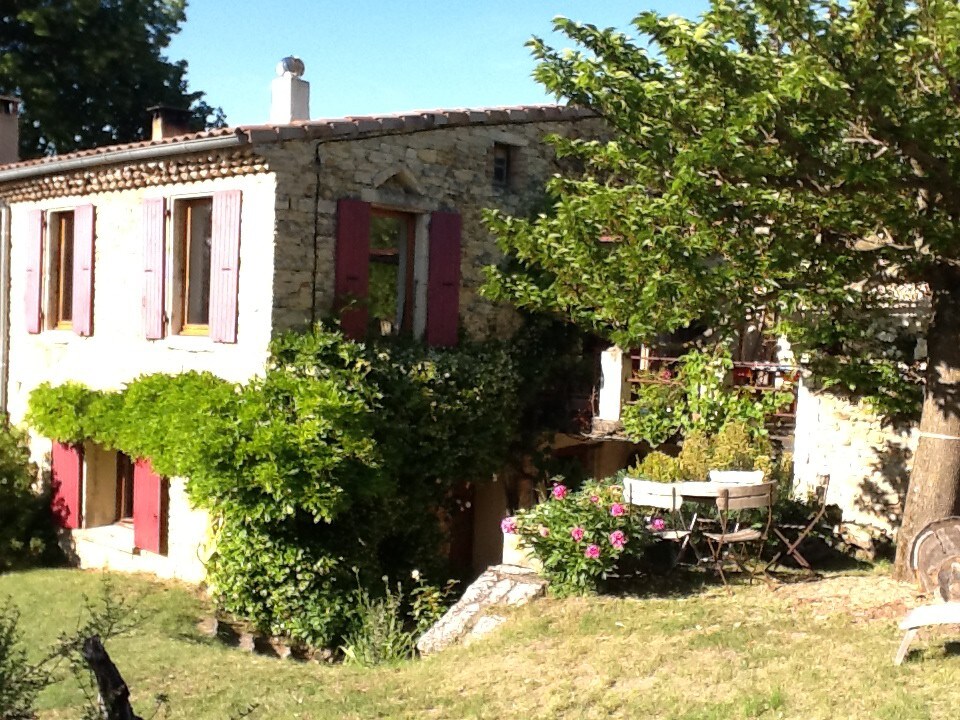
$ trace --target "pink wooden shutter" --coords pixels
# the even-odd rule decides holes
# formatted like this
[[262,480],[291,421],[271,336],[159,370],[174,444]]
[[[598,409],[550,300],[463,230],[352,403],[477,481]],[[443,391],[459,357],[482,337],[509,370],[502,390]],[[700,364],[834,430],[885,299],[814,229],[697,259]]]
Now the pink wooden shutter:
[[215,192],[213,201],[209,332],[212,340],[225,343],[235,343],[237,339],[237,317],[238,283],[241,210],[241,190]]
[[339,311],[343,331],[349,338],[362,339],[367,333],[368,312],[365,302],[368,296],[370,240],[370,204],[355,199],[342,199],[338,201],[335,270],[335,309]]
[[159,554],[166,554],[166,507],[167,483],[162,477],[155,473],[149,460],[141,458],[137,460],[134,467],[133,494],[134,545],[138,548]]
[[72,311],[72,326],[75,333],[81,336],[90,336],[92,332],[95,215],[94,206],[89,204],[76,207],[74,211],[74,257]]
[[429,235],[429,257],[426,340],[429,345],[440,346],[456,346],[459,314],[461,227],[461,215],[451,212],[436,212],[431,215]]
[[164,335],[164,296],[165,274],[165,201],[162,197],[144,200],[143,212],[144,262],[144,288],[143,305],[145,313],[145,333],[147,339],[161,339]]
[[82,464],[83,460],[82,447],[53,442],[51,464],[51,478],[52,492],[51,505],[55,519],[59,526],[68,529],[81,528]]
[[27,222],[26,249],[25,306],[25,317],[27,333],[40,333],[41,323],[41,300],[44,214],[40,210],[29,211]]

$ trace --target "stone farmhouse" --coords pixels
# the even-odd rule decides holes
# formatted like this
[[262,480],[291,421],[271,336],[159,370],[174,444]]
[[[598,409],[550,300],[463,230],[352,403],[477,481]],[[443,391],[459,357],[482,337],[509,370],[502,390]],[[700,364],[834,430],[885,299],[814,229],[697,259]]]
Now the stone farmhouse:
[[[482,208],[495,207],[519,215],[537,207],[545,181],[560,168],[545,135],[599,136],[603,129],[589,111],[560,105],[423,111],[386,116],[309,120],[309,87],[296,60],[277,69],[269,124],[186,132],[181,111],[155,107],[151,140],[17,162],[17,99],[0,97],[0,408],[15,424],[23,421],[29,392],[42,382],[77,381],[98,389],[115,389],[141,374],[205,370],[239,383],[263,372],[271,336],[338,312],[347,334],[407,332],[432,345],[453,345],[461,332],[475,338],[509,335],[519,324],[513,310],[481,299],[482,268],[500,257],[480,218]],[[33,438],[34,459],[51,471],[63,520],[81,566],[145,571],[195,582],[203,579],[209,520],[187,502],[184,478],[158,478],[147,460],[127,457],[89,442],[78,448]],[[845,520],[889,532],[897,525],[916,429],[890,431],[868,408],[818,389],[815,378],[803,377],[799,389],[794,433],[795,485],[800,493],[824,473],[832,477],[828,501],[842,506]],[[467,556],[477,571],[500,560],[499,522],[507,505],[501,486],[473,487]],[[613,347],[600,357],[594,424],[616,427],[623,404],[630,401],[636,358]],[[607,476],[625,466],[638,448],[612,432],[558,437],[557,450],[581,458],[594,476]],[[920,292],[890,309],[896,325],[915,327],[925,315],[926,300]]]
[[[593,133],[598,121],[582,109],[554,106],[422,111],[398,115],[309,120],[309,85],[301,78],[302,62],[279,66],[269,124],[185,133],[181,112],[155,107],[152,139],[17,163],[17,100],[0,100],[0,353],[0,408],[16,423],[23,421],[29,392],[41,382],[79,381],[93,388],[113,389],[142,374],[197,370],[241,382],[263,372],[272,335],[311,324],[354,298],[368,303],[347,305],[340,320],[348,334],[408,332],[433,345],[454,345],[460,331],[473,338],[509,334],[518,322],[512,311],[481,299],[482,267],[497,260],[497,248],[480,221],[481,208],[493,207],[520,214],[534,207],[558,163],[544,135]],[[81,566],[139,570],[192,581],[201,580],[208,519],[187,502],[183,478],[158,478],[147,460],[127,457],[90,443],[75,448],[34,437],[35,458],[51,470],[59,506]],[[490,529],[491,539],[475,538],[474,559],[481,568],[499,556],[498,520],[505,501],[495,496],[475,501],[476,526]]]

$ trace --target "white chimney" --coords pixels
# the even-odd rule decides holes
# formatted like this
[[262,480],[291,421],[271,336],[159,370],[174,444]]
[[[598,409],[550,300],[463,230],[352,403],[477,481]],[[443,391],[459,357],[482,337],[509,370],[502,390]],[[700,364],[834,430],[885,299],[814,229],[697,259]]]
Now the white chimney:
[[0,165],[19,161],[19,112],[20,98],[0,95]]
[[271,90],[272,96],[270,118],[271,124],[285,124],[299,120],[309,120],[309,83],[301,79],[305,69],[303,61],[296,57],[284,57],[276,66],[277,76],[272,82]]

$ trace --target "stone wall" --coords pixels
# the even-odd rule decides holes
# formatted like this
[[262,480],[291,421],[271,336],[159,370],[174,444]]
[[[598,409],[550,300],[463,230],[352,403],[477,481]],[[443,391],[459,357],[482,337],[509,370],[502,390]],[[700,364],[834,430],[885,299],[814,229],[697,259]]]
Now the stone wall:
[[[460,316],[467,333],[474,337],[509,333],[516,326],[513,312],[485,301],[477,293],[483,279],[482,268],[500,259],[500,253],[481,221],[481,209],[492,206],[519,215],[535,211],[543,200],[545,181],[559,168],[551,147],[542,142],[546,133],[596,135],[600,128],[595,118],[570,121],[511,123],[443,127],[413,133],[393,134],[337,141],[293,141],[256,147],[277,177],[276,218],[277,250],[274,287],[274,327],[297,327],[330,313],[333,301],[336,204],[339,198],[358,198],[383,208],[414,213],[424,221],[428,213],[438,210],[456,211],[462,215]],[[494,143],[510,146],[510,177],[506,188],[497,187],[492,180]],[[425,221],[417,224],[417,243],[428,229]]]
[[824,390],[815,389],[808,380],[800,386],[798,395],[794,458],[794,476],[797,493],[803,495],[816,486],[817,475],[830,474],[828,502],[841,507],[844,521],[862,525],[870,525],[892,534],[898,526],[917,437],[916,428],[899,430],[885,425],[880,417],[863,401],[852,401]]

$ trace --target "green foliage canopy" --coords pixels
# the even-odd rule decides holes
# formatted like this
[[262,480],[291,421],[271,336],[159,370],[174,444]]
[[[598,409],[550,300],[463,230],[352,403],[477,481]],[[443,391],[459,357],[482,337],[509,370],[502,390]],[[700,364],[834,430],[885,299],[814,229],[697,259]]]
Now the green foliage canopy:
[[530,44],[540,62],[535,75],[557,97],[594,109],[612,131],[608,140],[555,139],[558,152],[576,160],[584,172],[555,178],[548,186],[553,210],[529,220],[492,212],[487,219],[514,264],[490,270],[489,293],[524,307],[560,313],[628,348],[697,323],[728,336],[748,314],[765,307],[800,350],[827,350],[836,374],[847,374],[847,384],[887,399],[891,409],[916,408],[918,395],[912,344],[891,342],[876,325],[891,305],[890,286],[897,282],[928,283],[936,295],[960,280],[960,195],[960,10],[954,1],[854,0],[848,3],[812,0],[713,0],[708,13],[696,21],[644,11],[633,21],[640,38],[560,18],[555,25],[576,43],[577,50],[555,50],[536,38]]
[[222,110],[210,107],[203,99],[205,93],[188,91],[185,61],[171,62],[162,54],[185,19],[186,0],[5,0],[0,11],[0,94],[17,95],[23,100],[20,141],[22,158],[68,152],[89,147],[140,140],[150,136],[150,120],[145,109],[158,104],[192,110],[191,125],[197,129],[224,123]]

